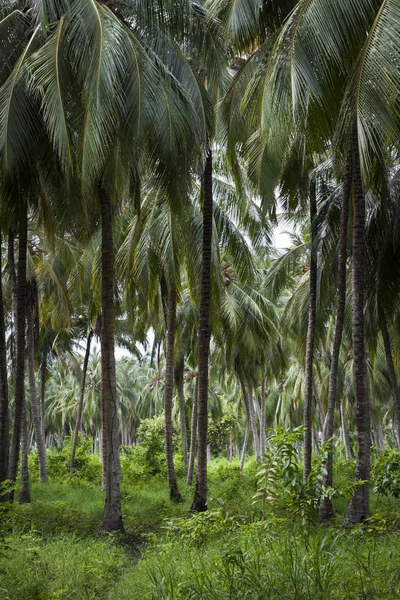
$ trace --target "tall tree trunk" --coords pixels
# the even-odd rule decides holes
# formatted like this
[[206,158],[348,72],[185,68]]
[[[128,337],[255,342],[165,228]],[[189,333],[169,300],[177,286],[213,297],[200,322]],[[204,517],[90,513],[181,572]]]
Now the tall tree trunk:
[[359,485],[353,495],[345,520],[346,525],[358,523],[369,517],[370,459],[370,410],[368,392],[364,328],[364,282],[365,260],[365,199],[362,187],[358,141],[354,135],[353,148],[353,204],[354,208],[353,225],[352,280],[352,323],[353,353],[355,388],[356,404],[357,452],[356,481],[365,481],[366,483]]
[[27,414],[26,399],[24,395],[22,409],[21,432],[21,486],[18,499],[20,503],[30,503],[30,487],[29,476],[28,459],[29,445],[27,425]]
[[195,391],[193,399],[192,413],[191,420],[191,427],[190,448],[188,468],[186,482],[188,486],[192,485],[194,469],[194,465],[196,453],[197,432],[198,422],[198,377],[195,386]]
[[9,474],[8,476],[11,481],[16,481],[19,459],[21,436],[21,431],[23,423],[23,416],[25,397],[25,320],[26,298],[27,243],[27,207],[23,207],[20,214],[19,229],[19,243],[18,252],[16,314],[16,363],[14,387],[14,415],[13,432],[9,464]]
[[112,531],[123,530],[120,490],[119,423],[116,387],[115,346],[115,322],[114,291],[115,287],[114,266],[113,228],[110,197],[100,182],[99,187],[99,194],[101,213],[102,237],[102,250],[101,254],[102,274],[101,358],[102,376],[101,393],[103,412],[103,434],[105,438],[105,455],[103,459],[106,467],[105,478],[105,506],[103,519],[100,527],[100,531]]
[[308,321],[305,364],[305,388],[304,411],[304,425],[305,429],[304,438],[304,466],[303,477],[305,483],[311,471],[312,453],[312,411],[313,381],[313,370],[314,348],[317,305],[317,259],[315,243],[315,222],[317,214],[316,193],[316,186],[313,181],[310,186],[310,213],[311,235],[311,241],[309,283],[309,298]]
[[315,378],[313,378],[313,395],[315,399],[315,403],[320,423],[321,429],[323,429],[326,416],[325,413],[324,409],[320,396],[315,380]]
[[263,375],[261,386],[261,392],[260,415],[260,446],[261,454],[264,455],[266,450],[266,383]]
[[41,424],[43,439],[46,440],[45,425],[45,404],[46,382],[47,360],[46,353],[42,359],[41,370],[41,376],[40,399],[40,406]]
[[10,330],[11,346],[11,354],[12,374],[14,378],[16,367],[16,334],[15,330],[16,326],[17,296],[17,281],[15,263],[15,231],[11,228],[9,229],[8,238],[7,263],[11,290],[12,314]]
[[[332,439],[334,432],[334,416],[338,385],[338,376],[339,360],[345,316],[346,294],[346,280],[347,244],[349,213],[351,189],[351,172],[352,156],[350,151],[349,153],[344,180],[341,214],[338,261],[337,309],[335,334],[330,363],[330,369],[328,389],[328,408],[323,427],[323,435],[322,442],[325,444]],[[319,518],[321,522],[326,522],[333,514],[332,500],[329,498],[324,498],[321,502],[319,513]],[[326,473],[324,480],[325,487],[332,487],[333,483],[333,453],[330,451],[327,458]]]
[[86,380],[89,358],[90,358],[91,344],[94,333],[92,328],[90,330],[87,337],[86,348],[83,366],[81,385],[80,389],[80,393],[77,410],[77,415],[75,427],[71,454],[70,465],[70,473],[72,474],[74,467],[75,457],[78,440],[81,428],[83,405],[85,393]]
[[347,461],[351,461],[353,458],[353,454],[349,435],[346,423],[344,412],[344,404],[343,399],[340,399],[340,409],[341,427],[346,456]]
[[250,430],[250,423],[249,416],[247,410],[246,411],[246,424],[245,435],[241,452],[240,459],[240,471],[243,472],[244,468],[247,449]]
[[34,360],[35,347],[34,336],[33,307],[28,294],[28,300],[26,312],[27,324],[27,358],[28,364],[29,386],[31,406],[31,413],[33,426],[38,452],[39,474],[41,483],[47,483],[48,479],[47,474],[45,441],[43,437],[43,431],[41,425],[40,413],[37,399],[35,375]]
[[198,377],[199,387],[198,410],[198,445],[196,479],[196,485],[191,510],[199,512],[207,510],[207,442],[208,420],[208,383],[209,377],[208,370],[210,335],[210,327],[209,318],[211,295],[211,259],[213,222],[212,151],[210,147],[206,154],[203,182],[203,229],[202,252],[202,266],[200,292],[199,324],[198,359]]
[[[9,406],[8,389],[7,366],[7,358],[5,332],[4,307],[3,296],[3,288],[0,268],[0,484],[7,479],[8,470],[9,448]],[[2,254],[1,256],[2,245],[1,228],[0,231],[0,266],[2,262]]]
[[254,407],[252,396],[248,394],[242,371],[242,370],[239,358],[236,358],[236,371],[239,382],[241,387],[242,393],[247,415],[247,417],[251,427],[253,435],[254,449],[257,463],[260,459],[259,444],[257,426]]
[[178,365],[175,369],[175,385],[178,393],[179,405],[179,410],[181,427],[182,445],[182,449],[184,462],[187,467],[188,463],[188,445],[187,434],[186,417],[185,410],[184,387],[184,358],[182,357]]
[[395,437],[399,452],[400,450],[400,393],[399,384],[394,364],[391,345],[390,336],[385,317],[381,317],[381,329],[385,350],[386,359],[389,376],[392,388],[394,408],[394,417],[396,432]]
[[168,288],[167,325],[166,360],[164,398],[164,419],[165,445],[167,469],[167,474],[171,501],[180,503],[183,499],[179,491],[174,465],[173,440],[172,407],[174,384],[174,356],[175,340],[176,318],[176,292],[175,283],[171,282]]

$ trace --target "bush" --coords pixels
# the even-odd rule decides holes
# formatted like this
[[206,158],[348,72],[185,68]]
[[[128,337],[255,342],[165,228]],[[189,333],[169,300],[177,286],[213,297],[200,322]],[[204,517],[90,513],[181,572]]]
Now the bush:
[[397,499],[400,498],[400,453],[394,449],[388,449],[376,458],[372,466],[372,478],[374,485],[374,491],[380,495]]

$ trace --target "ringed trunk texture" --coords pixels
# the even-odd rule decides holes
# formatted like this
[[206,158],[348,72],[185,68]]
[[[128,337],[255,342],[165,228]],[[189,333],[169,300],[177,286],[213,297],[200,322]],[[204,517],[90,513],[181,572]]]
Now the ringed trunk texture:
[[80,389],[80,393],[77,410],[77,416],[74,433],[71,455],[70,464],[70,473],[72,474],[75,464],[75,457],[82,420],[82,416],[84,397],[85,393],[86,379],[92,339],[94,334],[93,329],[91,329],[87,337],[86,348],[83,366],[81,386]]
[[169,285],[168,294],[167,319],[166,365],[165,376],[164,403],[164,421],[165,443],[167,470],[167,475],[171,501],[177,503],[183,500],[179,490],[174,465],[173,438],[172,409],[172,405],[174,385],[174,354],[175,340],[176,318],[176,292],[175,283],[173,282]]
[[[9,406],[8,389],[7,366],[7,358],[5,332],[4,310],[3,295],[3,290],[0,270],[0,484],[7,479],[8,470],[9,448]],[[2,241],[0,228],[0,265],[1,263],[1,247]]]
[[47,483],[48,479],[47,475],[46,458],[45,440],[44,440],[36,389],[34,358],[35,347],[34,338],[33,306],[29,302],[26,313],[27,323],[27,353],[28,365],[29,387],[31,406],[31,413],[34,432],[38,453],[39,475],[41,483]]
[[26,299],[26,279],[27,257],[27,206],[21,212],[19,224],[19,237],[18,260],[17,274],[16,315],[16,363],[14,385],[14,417],[13,432],[9,464],[9,472],[8,477],[11,481],[15,482],[17,475],[20,451],[21,433],[23,422],[25,395],[25,321]]
[[197,430],[198,422],[198,378],[195,385],[195,393],[194,393],[192,410],[191,425],[190,450],[187,477],[186,483],[188,486],[192,485],[194,469],[194,465],[196,452]]
[[187,433],[186,418],[185,409],[184,386],[184,359],[182,358],[179,362],[178,366],[175,369],[175,385],[178,393],[179,405],[179,409],[181,428],[182,444],[182,448],[184,463],[187,467],[188,463],[188,446]]
[[115,341],[114,274],[114,257],[111,203],[109,195],[100,182],[99,187],[99,194],[101,213],[102,237],[102,308],[101,331],[101,357],[102,375],[101,392],[103,427],[103,435],[105,439],[105,454],[103,458],[105,466],[105,506],[103,519],[99,531],[123,531],[123,525],[121,508],[120,485],[119,428],[118,409],[116,391],[115,351]]
[[310,269],[308,323],[306,347],[305,368],[305,389],[304,412],[304,425],[305,429],[304,438],[304,464],[303,479],[306,484],[311,471],[312,453],[312,408],[313,386],[313,365],[317,302],[317,260],[315,244],[315,220],[317,215],[316,194],[315,182],[310,185],[310,212],[311,234]]
[[399,384],[394,364],[391,344],[389,332],[386,320],[383,316],[381,320],[381,331],[384,343],[387,366],[393,394],[394,411],[395,431],[395,437],[399,452],[400,450],[400,393]]
[[200,291],[199,324],[198,373],[199,392],[198,405],[198,445],[196,479],[196,485],[191,510],[199,512],[207,510],[207,441],[208,419],[208,368],[210,333],[209,317],[211,294],[211,262],[213,218],[212,161],[212,151],[210,147],[206,154],[203,182],[203,229],[202,252],[202,267]]
[[[342,202],[338,260],[337,312],[335,334],[333,346],[331,354],[328,390],[328,406],[323,428],[322,444],[326,444],[334,436],[334,416],[338,385],[338,374],[340,351],[345,318],[346,292],[346,281],[347,243],[351,185],[351,153],[349,153],[344,181]],[[329,498],[324,498],[321,502],[319,513],[319,520],[326,523],[333,514],[332,500]],[[332,487],[333,483],[333,455],[331,451],[328,454],[326,469],[327,472],[324,481],[325,487]]]
[[356,481],[363,481],[367,482],[358,487],[354,493],[344,523],[348,525],[359,523],[368,518],[370,513],[369,505],[370,471],[370,410],[368,392],[364,328],[364,290],[365,252],[365,199],[362,187],[358,142],[354,136],[353,147],[353,204],[354,208],[353,227],[353,247],[352,258],[353,262],[352,275],[352,327],[354,372],[356,404],[357,450]]
[[10,329],[11,347],[11,352],[12,374],[14,378],[16,367],[16,333],[15,331],[17,319],[16,315],[17,307],[17,282],[15,262],[15,231],[10,227],[8,235],[7,258],[7,265],[9,276],[11,290],[12,310],[12,316]]

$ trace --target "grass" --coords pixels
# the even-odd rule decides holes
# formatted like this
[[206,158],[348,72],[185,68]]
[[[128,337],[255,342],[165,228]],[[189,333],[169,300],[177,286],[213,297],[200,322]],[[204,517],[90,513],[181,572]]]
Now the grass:
[[[103,492],[95,485],[52,481],[46,486],[32,484],[32,504],[15,505],[2,514],[2,543],[0,551],[0,600],[6,600],[136,600],[163,600],[192,599],[215,600],[394,600],[400,597],[400,562],[399,507],[395,501],[373,502],[374,510],[379,510],[367,525],[347,531],[339,526],[344,515],[340,513],[334,526],[326,529],[313,523],[307,528],[279,499],[272,508],[253,504],[257,469],[252,459],[248,459],[244,475],[239,474],[238,464],[217,458],[210,465],[210,500],[208,513],[188,517],[192,491],[179,482],[186,501],[179,505],[170,504],[165,480],[159,476],[135,482],[125,480],[122,485],[124,520],[127,532],[124,536],[97,534],[97,528],[103,512]],[[343,511],[348,498],[335,501],[339,511]]]

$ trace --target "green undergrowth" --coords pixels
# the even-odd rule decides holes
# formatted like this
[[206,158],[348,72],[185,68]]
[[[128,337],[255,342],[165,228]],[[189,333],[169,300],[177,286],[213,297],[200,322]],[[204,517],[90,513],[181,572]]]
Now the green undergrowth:
[[301,469],[290,446],[296,439],[278,434],[264,468],[257,466],[253,457],[247,459],[244,473],[240,473],[238,461],[216,458],[209,463],[209,511],[194,515],[189,511],[193,493],[181,477],[179,483],[184,502],[177,505],[170,503],[161,457],[150,457],[152,473],[147,472],[149,455],[138,465],[132,465],[136,451],[125,453],[121,488],[126,532],[122,535],[100,535],[97,530],[102,517],[104,497],[98,481],[98,460],[83,448],[74,477],[68,475],[68,451],[57,451],[49,462],[50,483],[44,486],[37,483],[33,469],[32,502],[27,505],[0,505],[0,600],[136,600],[173,600],[177,599],[228,600],[393,600],[400,597],[400,516],[397,479],[400,474],[398,454],[388,451],[374,460],[372,472],[372,518],[362,525],[346,531],[341,527],[353,486],[354,465],[336,460],[333,496],[336,515],[330,528],[317,525],[316,500],[321,492],[320,471],[321,463],[316,460],[309,489],[302,484]]

